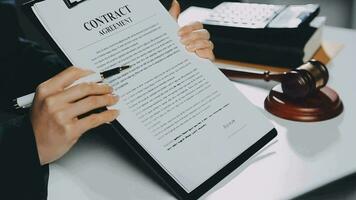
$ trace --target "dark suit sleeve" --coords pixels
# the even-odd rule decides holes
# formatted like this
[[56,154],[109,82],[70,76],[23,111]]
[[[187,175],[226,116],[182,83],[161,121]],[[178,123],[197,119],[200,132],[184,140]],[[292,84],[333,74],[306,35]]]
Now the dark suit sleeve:
[[47,80],[64,69],[65,63],[56,55],[49,51],[41,49],[38,45],[33,42],[24,39],[20,37],[20,30],[15,8],[11,5],[3,3],[0,3],[0,25],[1,23],[0,40],[0,89],[2,92],[0,100],[0,110],[7,111],[12,108],[12,100],[18,97],[34,92],[35,88],[41,83]]
[[24,115],[10,120],[0,125],[0,182],[0,199],[47,199],[47,193],[48,171],[48,166],[41,166],[39,161],[34,134],[30,120],[28,116]]
[[[1,26],[0,37],[0,76],[0,113],[6,113],[19,114],[13,110],[12,100],[16,98],[30,93],[34,91],[38,85],[64,69],[64,63],[54,54],[48,51],[42,49],[34,43],[20,38],[20,29],[17,20],[16,12],[13,6],[8,4],[0,3],[0,22]],[[48,166],[41,166],[39,161],[36,143],[32,127],[29,116],[25,113],[15,118],[7,118],[4,122],[0,122],[0,199],[47,199]]]

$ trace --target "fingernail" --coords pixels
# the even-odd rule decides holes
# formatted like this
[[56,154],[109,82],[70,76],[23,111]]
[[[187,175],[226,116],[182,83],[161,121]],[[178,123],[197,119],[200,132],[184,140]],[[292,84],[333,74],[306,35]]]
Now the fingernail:
[[194,45],[190,45],[186,46],[187,50],[192,51],[194,50]]
[[115,102],[118,102],[119,100],[119,96],[118,96],[115,94],[112,95],[112,96]]
[[115,119],[116,118],[119,116],[120,112],[119,110],[114,110],[115,112],[115,117],[116,115]]
[[184,30],[179,30],[178,33],[179,36],[182,36],[184,32],[182,31]]
[[80,68],[78,69],[80,69],[84,71],[84,72],[88,74],[92,74],[96,72],[90,69]]
[[110,91],[112,93],[114,91],[113,87],[108,84],[104,84],[106,88],[107,87]]
[[113,112],[113,117],[112,121],[108,122],[105,123],[111,125],[111,123],[117,119],[120,113],[119,110],[109,110]]
[[186,38],[181,38],[180,42],[181,40],[181,44],[182,42],[183,44],[187,42],[189,40]]

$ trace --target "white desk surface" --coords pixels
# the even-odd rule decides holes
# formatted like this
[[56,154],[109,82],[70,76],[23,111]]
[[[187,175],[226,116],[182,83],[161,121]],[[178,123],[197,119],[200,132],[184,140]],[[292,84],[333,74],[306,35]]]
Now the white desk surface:
[[[203,197],[211,200],[220,199],[228,200],[243,199],[287,199],[295,197],[352,173],[356,172],[356,161],[355,157],[356,147],[356,91],[354,86],[356,69],[356,31],[338,28],[326,27],[324,33],[324,40],[343,43],[345,47],[337,57],[328,65],[331,73],[330,86],[338,91],[344,103],[345,111],[341,116],[328,121],[317,123],[300,123],[283,120],[271,115],[263,110],[263,101],[272,85],[254,81],[254,86],[239,83],[235,83],[237,88],[241,90],[274,124],[279,133],[276,139],[233,173]],[[62,199],[90,200],[133,199],[175,199],[147,169],[141,166],[140,162],[135,160],[129,152],[113,145],[106,137],[101,137],[99,133],[89,134],[80,140],[78,144],[63,158],[50,166],[49,193],[49,200]]]

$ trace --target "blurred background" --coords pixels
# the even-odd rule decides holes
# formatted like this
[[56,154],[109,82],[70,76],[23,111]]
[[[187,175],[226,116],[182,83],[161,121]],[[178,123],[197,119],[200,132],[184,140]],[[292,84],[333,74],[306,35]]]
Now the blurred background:
[[[282,4],[299,4],[316,3],[321,5],[321,12],[320,16],[327,16],[327,25],[331,26],[335,26],[345,28],[351,28],[356,29],[356,0],[291,0],[234,0],[230,0],[230,2],[238,2],[259,3]],[[19,17],[26,37],[30,39],[38,42],[45,48],[50,48],[47,43],[39,33],[32,25],[19,9]],[[198,6],[202,7],[213,8],[225,0],[178,0],[181,5],[183,10],[191,6]],[[0,1],[15,2],[19,8],[22,3],[30,0],[0,0]]]
[[[243,0],[240,2],[257,3],[284,4],[301,4],[316,3],[321,5],[321,16],[327,16],[327,25],[340,27],[347,28],[352,28],[356,29],[356,0]],[[183,8],[186,8],[192,5],[212,8],[224,1],[220,0],[179,0]]]
[[[285,0],[242,0],[242,2],[253,3],[287,4],[299,4],[316,3],[321,5],[321,12],[320,16],[327,16],[327,25],[345,28],[351,28],[356,29],[356,0]],[[355,197],[356,195],[355,185],[356,175],[344,178],[340,181],[335,182],[298,198],[299,199],[329,199],[356,199],[354,198],[346,198],[346,195]],[[30,21],[24,16],[19,8],[18,10],[19,18],[27,38],[39,42],[44,47],[49,48],[48,44],[40,35],[38,31],[32,26]],[[183,10],[191,6],[196,6],[212,8],[224,1],[222,0],[178,0],[181,4]],[[16,5],[20,8],[21,3],[30,0],[16,0]],[[15,2],[15,0],[1,0],[2,1]],[[239,2],[236,0],[229,0],[232,1]]]

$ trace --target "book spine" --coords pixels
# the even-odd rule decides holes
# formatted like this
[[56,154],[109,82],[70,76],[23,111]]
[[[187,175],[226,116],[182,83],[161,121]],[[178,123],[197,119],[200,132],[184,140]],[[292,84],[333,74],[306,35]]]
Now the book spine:
[[240,61],[253,63],[267,65],[277,66],[291,68],[295,68],[303,64],[304,53],[303,48],[292,46],[282,46],[274,45],[259,43],[253,43],[246,41],[230,39],[228,38],[212,37],[212,41],[214,42],[215,46],[215,53],[217,58],[237,60]]

